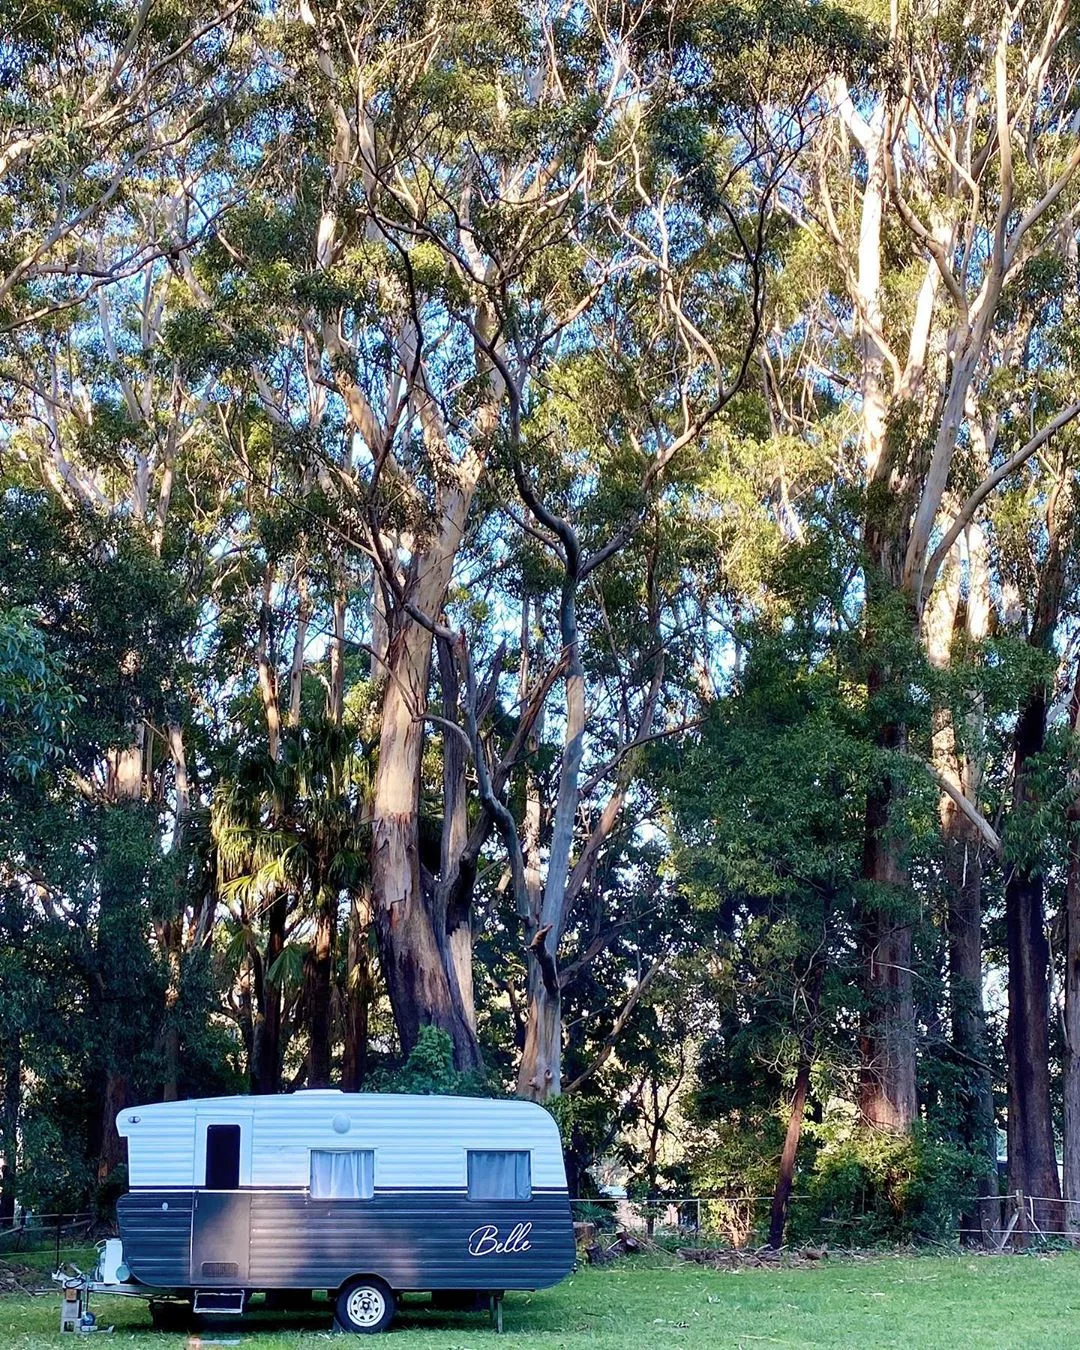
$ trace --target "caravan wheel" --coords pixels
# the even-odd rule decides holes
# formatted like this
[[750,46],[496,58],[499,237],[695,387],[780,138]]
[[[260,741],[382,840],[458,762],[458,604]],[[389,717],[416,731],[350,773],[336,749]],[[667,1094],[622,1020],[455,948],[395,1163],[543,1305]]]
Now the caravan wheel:
[[374,1277],[359,1277],[343,1286],[337,1297],[336,1306],[337,1321],[344,1330],[359,1334],[371,1334],[385,1330],[392,1320],[396,1310],[396,1301],[390,1288],[382,1281]]

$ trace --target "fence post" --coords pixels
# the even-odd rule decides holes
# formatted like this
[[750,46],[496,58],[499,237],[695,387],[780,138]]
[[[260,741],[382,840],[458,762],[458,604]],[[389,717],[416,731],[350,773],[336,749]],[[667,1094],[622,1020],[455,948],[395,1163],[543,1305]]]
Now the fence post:
[[1002,1218],[1000,1197],[988,1195],[977,1197],[977,1210],[981,1241],[984,1248],[992,1248],[996,1246],[995,1233]]

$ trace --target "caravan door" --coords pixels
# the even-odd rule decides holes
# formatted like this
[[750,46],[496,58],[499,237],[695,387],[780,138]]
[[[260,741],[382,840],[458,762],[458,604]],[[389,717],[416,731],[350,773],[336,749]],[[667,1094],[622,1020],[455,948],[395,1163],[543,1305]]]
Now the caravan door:
[[234,1110],[198,1111],[195,1122],[195,1190],[192,1220],[191,1280],[196,1287],[241,1287],[247,1282],[249,1265],[252,1113]]

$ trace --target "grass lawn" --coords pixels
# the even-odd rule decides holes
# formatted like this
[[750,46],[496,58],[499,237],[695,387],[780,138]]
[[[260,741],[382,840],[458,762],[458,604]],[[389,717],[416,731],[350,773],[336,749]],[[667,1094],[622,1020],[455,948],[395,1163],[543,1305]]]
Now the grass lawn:
[[[1062,1253],[1050,1256],[942,1257],[823,1263],[821,1268],[713,1273],[695,1268],[661,1268],[627,1260],[615,1267],[582,1270],[553,1290],[506,1296],[504,1337],[497,1340],[484,1315],[434,1313],[421,1298],[406,1300],[387,1341],[371,1341],[390,1350],[536,1350],[605,1350],[691,1346],[696,1348],[847,1347],[857,1350],[897,1347],[906,1350],[1062,1350],[1080,1346],[1080,1254]],[[263,1313],[191,1336],[150,1331],[145,1305],[136,1301],[99,1299],[93,1305],[100,1324],[115,1323],[116,1333],[102,1344],[134,1345],[143,1350],[200,1350],[225,1341],[252,1350],[312,1349],[328,1340],[328,1306],[322,1303],[319,1316]],[[58,1334],[58,1299],[17,1295],[0,1299],[0,1347],[24,1350],[74,1346],[83,1342]]]

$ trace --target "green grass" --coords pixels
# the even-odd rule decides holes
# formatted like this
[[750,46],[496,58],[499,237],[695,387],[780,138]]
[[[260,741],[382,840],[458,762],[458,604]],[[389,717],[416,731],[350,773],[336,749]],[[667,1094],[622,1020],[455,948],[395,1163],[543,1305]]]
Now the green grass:
[[[388,1340],[370,1342],[394,1350],[619,1350],[687,1346],[697,1350],[765,1350],[769,1347],[849,1347],[856,1350],[896,1347],[900,1350],[1051,1350],[1080,1347],[1080,1254],[1062,1253],[1051,1256],[950,1256],[825,1263],[819,1268],[712,1273],[694,1268],[656,1268],[633,1262],[578,1273],[553,1290],[506,1296],[504,1337],[497,1341],[484,1316],[432,1312],[421,1299],[406,1300]],[[313,1350],[329,1341],[327,1304],[317,1316],[257,1314],[242,1323],[202,1332],[201,1346],[237,1338],[245,1350]],[[58,1334],[58,1299],[15,1296],[0,1300],[0,1347],[31,1350],[84,1344]],[[189,1345],[187,1336],[150,1331],[145,1306],[135,1301],[100,1299],[93,1304],[101,1324],[115,1323],[116,1333],[102,1345],[178,1350]],[[355,1344],[333,1337],[334,1345]]]

